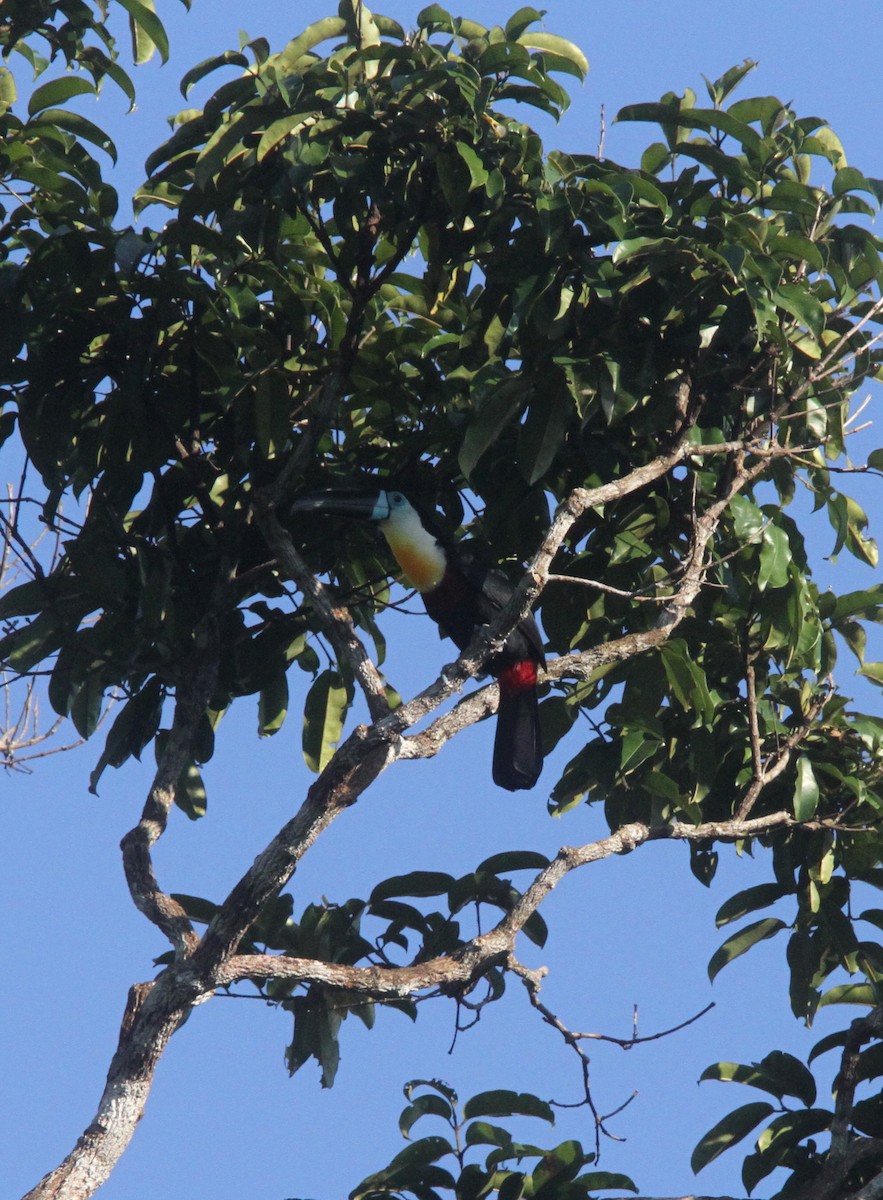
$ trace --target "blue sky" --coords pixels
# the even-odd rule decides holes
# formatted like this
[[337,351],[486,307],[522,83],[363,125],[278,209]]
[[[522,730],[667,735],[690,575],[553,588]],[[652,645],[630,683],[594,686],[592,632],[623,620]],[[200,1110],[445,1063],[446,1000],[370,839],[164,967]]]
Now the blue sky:
[[[343,1030],[341,1069],[334,1090],[322,1093],[312,1064],[290,1081],[282,1064],[289,1017],[254,1000],[217,999],[199,1008],[169,1047],[135,1140],[101,1193],[103,1200],[143,1200],[143,1196],[335,1200],[402,1148],[396,1125],[403,1083],[415,1077],[446,1079],[462,1096],[497,1085],[573,1101],[579,1094],[578,1066],[513,985],[505,1000],[451,1046],[453,1009],[439,1002],[422,1005],[416,1026],[398,1013],[381,1013],[373,1033],[351,1020]],[[705,964],[722,939],[713,914],[731,893],[767,878],[765,864],[725,853],[714,887],[706,891],[689,875],[685,847],[653,844],[626,858],[603,862],[568,879],[544,911],[553,933],[546,949],[524,948],[527,964],[551,967],[542,998],[575,1028],[629,1036],[635,1004],[644,1035],[677,1024],[714,1001],[716,1008],[689,1030],[627,1052],[598,1043],[591,1068],[595,1101],[603,1113],[638,1095],[611,1127],[625,1143],[604,1142],[602,1167],[631,1172],[647,1195],[679,1195],[693,1188],[688,1155],[699,1136],[727,1110],[754,1098],[740,1089],[695,1082],[705,1065],[718,1058],[749,1061],[780,1047],[801,1054],[834,1024],[824,1014],[808,1034],[795,1023],[787,1007],[783,943],[764,943],[708,984]],[[9,1196],[20,1195],[67,1153],[95,1109],[130,983],[152,976],[152,959],[167,947],[130,902],[119,862],[118,839],[136,822],[150,776],[149,763],[105,773],[98,798],[87,794],[87,776],[101,748],[96,743],[5,778],[0,893],[8,915],[2,934],[7,971],[0,1007],[1,1170]],[[701,84],[748,57],[761,63],[739,94],[776,94],[804,115],[823,115],[840,135],[850,160],[868,175],[883,176],[881,106],[877,85],[883,16],[878,0],[854,0],[835,8],[818,0],[743,1],[737,6],[679,0],[625,0],[617,6],[551,0],[545,27],[581,44],[592,70],[559,127],[538,119],[547,147],[594,153],[604,109],[607,156],[632,165],[655,131],[612,122],[618,107]],[[557,822],[546,817],[544,789],[513,795],[494,790],[489,777],[491,729],[468,729],[429,764],[400,763],[324,835],[293,881],[296,911],[312,899],[364,896],[377,881],[409,868],[465,872],[493,851],[534,847],[553,855],[560,844],[588,841],[605,833],[602,814],[583,808]],[[220,899],[295,808],[311,778],[302,763],[297,715],[271,740],[256,739],[257,710],[247,699],[224,721],[215,758],[205,771],[210,815],[193,825],[177,812],[154,858],[164,888]],[[137,71],[138,107],[131,115],[110,89],[97,109],[83,109],[114,135],[122,158],[113,180],[123,196],[139,185],[144,157],[168,133],[164,118],[184,106],[176,81],[196,61],[236,44],[239,29],[268,37],[276,50],[310,21],[334,11],[334,3],[194,0],[190,14],[169,0],[157,0],[172,40],[173,61]],[[397,617],[388,622],[388,676],[403,695],[419,691],[454,654],[424,618]],[[740,1193],[737,1152],[714,1163],[695,1184],[703,1193]],[[594,1137],[584,1112],[563,1113],[555,1131],[529,1130],[538,1142]],[[504,22],[518,4],[487,0],[455,11],[487,23]],[[842,561],[837,587],[869,585],[872,573]],[[421,5],[389,0],[381,9],[408,26]],[[821,523],[816,547],[823,579],[832,537]],[[547,764],[544,781],[552,784],[561,757]]]

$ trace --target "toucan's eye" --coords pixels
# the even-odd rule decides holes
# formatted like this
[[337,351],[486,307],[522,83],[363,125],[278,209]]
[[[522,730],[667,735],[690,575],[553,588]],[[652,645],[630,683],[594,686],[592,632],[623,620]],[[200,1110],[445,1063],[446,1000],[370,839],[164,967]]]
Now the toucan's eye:
[[406,504],[405,498],[402,493],[396,492],[391,492],[389,495],[389,501],[392,507],[401,507],[405,502]]

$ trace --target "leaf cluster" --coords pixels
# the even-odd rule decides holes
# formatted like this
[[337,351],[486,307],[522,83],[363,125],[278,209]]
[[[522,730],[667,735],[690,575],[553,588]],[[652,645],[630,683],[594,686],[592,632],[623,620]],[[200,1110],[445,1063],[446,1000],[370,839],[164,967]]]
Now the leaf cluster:
[[[447,1127],[445,1135],[427,1135],[413,1141],[383,1169],[370,1175],[350,1193],[350,1200],[378,1200],[382,1197],[413,1197],[417,1200],[439,1200],[447,1194],[465,1200],[495,1197],[505,1200],[535,1197],[545,1200],[582,1200],[610,1190],[638,1191],[628,1176],[599,1170],[584,1170],[595,1162],[595,1154],[586,1152],[577,1140],[566,1141],[547,1149],[515,1139],[508,1128],[487,1119],[532,1118],[555,1124],[552,1106],[534,1095],[499,1089],[475,1095],[461,1105],[454,1090],[440,1080],[413,1080],[403,1088],[408,1104],[399,1118],[400,1133],[409,1140],[415,1123],[433,1117]],[[484,1153],[484,1162],[475,1159]]]

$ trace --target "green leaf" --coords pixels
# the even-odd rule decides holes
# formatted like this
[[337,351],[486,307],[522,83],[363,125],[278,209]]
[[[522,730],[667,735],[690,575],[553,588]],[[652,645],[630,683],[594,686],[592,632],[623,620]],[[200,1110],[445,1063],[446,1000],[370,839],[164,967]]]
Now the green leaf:
[[768,906],[790,893],[779,883],[768,883],[754,886],[739,892],[724,903],[720,908],[716,916],[716,925],[720,927],[751,912]]
[[758,1148],[761,1153],[772,1149],[793,1147],[807,1137],[826,1130],[830,1127],[833,1113],[828,1110],[810,1109],[805,1111],[789,1111],[776,1116],[758,1138]]
[[859,1132],[876,1139],[883,1137],[883,1097],[877,1095],[858,1100],[855,1104],[851,1116],[851,1123]]
[[[842,143],[835,133],[829,127],[823,126],[814,131],[811,138],[806,140],[812,143],[814,148],[813,152],[818,152],[827,157],[835,168],[843,167],[847,165],[846,155]],[[804,153],[809,152],[805,141],[804,146]]]
[[836,557],[844,545],[853,555],[871,566],[876,566],[879,557],[876,542],[863,536],[868,524],[867,514],[853,498],[837,492],[828,502],[827,507],[829,519],[837,534],[832,557]]
[[873,1006],[878,1000],[877,991],[873,985],[865,983],[854,983],[838,985],[829,989],[822,995],[819,1006],[822,1007],[837,1004],[854,1004],[869,1007]]
[[273,678],[270,682],[260,689],[258,709],[258,736],[270,736],[280,729],[287,715],[289,692],[287,675],[283,672]]
[[37,87],[31,95],[28,104],[28,115],[32,117],[43,110],[63,104],[74,96],[85,94],[95,95],[95,85],[81,75],[66,74]]
[[327,669],[319,675],[309,690],[305,704],[302,743],[304,758],[308,767],[317,774],[323,770],[334,754],[343,729],[345,718],[352,699],[352,690],[344,684],[337,670]]
[[492,1145],[504,1148],[512,1148],[512,1136],[508,1130],[481,1120],[477,1120],[467,1125],[464,1139],[465,1145]]
[[63,129],[80,139],[97,146],[107,154],[115,164],[117,160],[116,146],[107,134],[95,124],[79,114],[73,113],[63,109],[44,109],[28,125],[29,131],[35,135],[46,129]]
[[50,609],[40,613],[26,625],[14,630],[0,640],[0,663],[15,672],[24,674],[58,648],[64,635],[64,631],[56,613]]
[[496,442],[507,425],[517,417],[521,410],[525,399],[522,387],[516,383],[500,388],[478,411],[467,428],[459,455],[459,466],[467,480],[487,450]]
[[28,616],[36,614],[40,612],[49,599],[46,582],[41,579],[33,579],[4,591],[0,597],[0,619],[6,619],[11,617]]
[[[757,68],[758,64],[755,60],[745,59],[742,63],[730,68],[714,82],[705,79],[707,89],[710,97],[716,106],[720,105],[751,71]],[[757,103],[753,100],[748,100],[735,103],[728,110],[741,121],[751,121],[759,118],[754,115],[750,115],[743,106]],[[776,101],[777,107],[781,108],[780,104]]]
[[588,1191],[593,1192],[600,1190],[626,1190],[636,1193],[640,1190],[630,1177],[622,1173],[603,1171],[591,1171],[579,1176],[575,1182]]
[[391,877],[376,886],[371,893],[370,902],[374,903],[393,897],[401,896],[424,897],[447,895],[454,882],[453,877],[445,873],[428,871],[416,871],[403,875]]
[[870,619],[877,619],[879,610],[883,603],[883,586],[876,585],[870,588],[846,593],[837,597],[831,617],[832,622],[836,623],[847,618],[861,616]]
[[781,1051],[773,1051],[760,1062],[749,1065],[727,1062],[721,1062],[710,1065],[700,1076],[700,1081],[712,1079],[720,1081],[740,1083],[767,1091],[781,1099],[786,1095],[796,1097],[809,1108],[816,1100],[815,1080],[804,1064],[794,1056]]
[[322,18],[308,26],[304,31],[285,46],[279,56],[279,63],[284,69],[294,71],[301,65],[301,60],[318,45],[327,40],[340,37],[347,32],[347,22],[342,16]]
[[206,792],[200,772],[195,764],[191,764],[180,774],[175,793],[175,804],[192,820],[197,820],[205,816],[207,809],[207,801]]
[[541,1196],[552,1187],[556,1192],[568,1182],[575,1179],[581,1168],[594,1160],[594,1155],[586,1155],[580,1142],[570,1139],[561,1143],[544,1154],[530,1176],[531,1192],[536,1196]]
[[816,339],[820,338],[825,325],[825,308],[815,297],[805,284],[789,284],[781,284],[774,294],[774,301],[805,326]]
[[180,83],[180,90],[185,99],[191,87],[212,72],[223,66],[230,65],[237,66],[243,69],[249,67],[249,58],[240,51],[224,51],[223,53],[212,56],[204,60],[186,72],[183,76]]
[[774,1113],[773,1106],[765,1102],[753,1102],[735,1109],[709,1130],[699,1141],[691,1157],[691,1167],[695,1175],[725,1151],[743,1139],[762,1121]]
[[848,1031],[844,1030],[839,1030],[827,1035],[819,1040],[813,1047],[808,1056],[807,1062],[811,1063],[820,1055],[834,1049],[842,1049],[847,1041],[848,1035]]
[[[90,775],[89,791],[95,793],[99,779],[107,766],[118,768],[132,756],[139,758],[144,748],[156,735],[161,717],[164,694],[161,681],[153,676],[141,689],[124,704],[113,721],[107,736],[104,750],[96,766]],[[162,745],[158,737],[156,751],[161,752]]]
[[577,45],[562,37],[541,31],[526,31],[517,38],[518,43],[530,49],[536,49],[549,52],[572,63],[580,78],[584,78],[589,72],[589,64],[584,54]]
[[795,817],[798,821],[807,821],[812,819],[817,811],[820,795],[819,786],[811,763],[806,756],[802,755],[797,760],[796,780],[793,797],[793,805]]
[[458,1095],[452,1087],[440,1079],[425,1079],[419,1078],[408,1081],[403,1088],[403,1093],[408,1101],[411,1101],[417,1088],[428,1088],[444,1097],[453,1110],[458,1104]]
[[287,1047],[286,1058],[289,1071],[292,1075],[311,1058],[315,1058],[321,1067],[320,1083],[323,1088],[332,1088],[340,1058],[338,1035],[342,1017],[333,1004],[333,993],[327,994],[320,988],[313,986],[306,996],[296,996],[285,1003],[285,1007],[290,1008],[295,1016],[293,1042]]
[[488,1116],[507,1116],[520,1115],[536,1117],[544,1120],[551,1124],[555,1123],[554,1112],[548,1103],[531,1094],[500,1089],[480,1093],[470,1098],[463,1107],[463,1116],[467,1119]]
[[831,193],[835,196],[841,196],[849,192],[859,190],[869,192],[876,195],[875,191],[868,179],[854,167],[844,166],[835,172]]
[[14,76],[10,69],[4,66],[0,68],[0,116],[7,112],[10,107],[14,104],[17,98],[17,90]]
[[546,856],[536,851],[535,850],[499,852],[482,861],[476,868],[476,872],[486,872],[496,875],[522,870],[540,870],[548,866],[550,861]]
[[790,542],[785,531],[775,524],[768,524],[763,530],[757,585],[759,590],[764,591],[767,587],[778,588],[784,587],[789,582],[789,569],[793,558]]
[[87,739],[94,733],[100,721],[105,691],[104,683],[99,673],[95,671],[89,671],[82,683],[76,690],[70,706],[70,714],[76,729],[82,738]]
[[543,917],[539,911],[535,911],[530,916],[522,927],[522,931],[527,938],[535,945],[540,948],[544,947],[548,939],[548,927]]
[[519,468],[528,485],[533,486],[543,477],[552,465],[561,448],[568,425],[575,414],[573,403],[567,387],[555,387],[550,393],[532,399],[526,418],[519,434],[517,457]]
[[786,923],[777,918],[768,917],[747,926],[727,939],[714,954],[709,962],[708,969],[709,980],[713,980],[723,967],[761,941],[770,938],[786,927]]
[[219,906],[215,903],[200,897],[193,896],[188,894],[172,893],[172,899],[179,903],[191,920],[201,924],[209,924],[216,914]]
[[257,150],[257,160],[261,161],[283,141],[299,131],[305,126],[311,115],[309,111],[292,112],[273,122],[267,127],[260,140]]
[[399,1120],[399,1129],[403,1137],[408,1138],[412,1127],[418,1120],[427,1115],[433,1115],[449,1122],[453,1120],[454,1113],[451,1104],[441,1096],[432,1093],[417,1096],[410,1105],[402,1111]]
[[671,638],[660,646],[659,653],[672,694],[687,713],[695,713],[697,719],[709,724],[713,720],[715,709],[714,701],[709,691],[705,673],[702,668],[691,655],[685,641],[678,638]]
[[156,14],[154,0],[119,0],[120,5],[129,13],[133,57],[137,65],[145,64],[158,49],[163,63],[168,62],[169,52],[169,42],[164,26]]
[[411,1170],[416,1167],[434,1163],[439,1159],[454,1154],[453,1148],[448,1140],[439,1136],[429,1136],[415,1141],[395,1156],[383,1174],[391,1179],[400,1174],[404,1169]]
[[470,179],[469,191],[484,187],[488,179],[488,170],[475,150],[466,143],[457,141],[456,150],[467,167]]

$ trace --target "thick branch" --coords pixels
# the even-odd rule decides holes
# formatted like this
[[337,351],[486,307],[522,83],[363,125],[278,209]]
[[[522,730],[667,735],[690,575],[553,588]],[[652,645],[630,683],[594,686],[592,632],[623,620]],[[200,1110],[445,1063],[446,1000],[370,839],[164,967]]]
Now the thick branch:
[[315,983],[369,994],[376,998],[397,998],[424,990],[468,984],[513,952],[516,936],[546,897],[571,871],[618,854],[629,853],[645,842],[668,840],[704,841],[711,840],[738,840],[797,824],[791,813],[779,812],[745,821],[733,820],[695,825],[679,822],[655,826],[638,823],[628,824],[604,838],[576,847],[563,847],[553,861],[538,874],[513,907],[491,930],[472,939],[456,952],[414,965],[396,967],[350,966],[283,955],[231,955],[215,968],[213,978],[216,986],[227,986],[247,978],[282,978],[304,984]]
[[274,838],[231,892],[218,911],[202,939],[195,961],[208,986],[221,965],[232,955],[266,903],[287,883],[297,864],[322,831],[371,784],[391,760],[388,747],[376,744],[369,746],[365,727],[359,727],[340,748],[323,773],[312,785],[298,813]]
[[197,998],[197,994],[192,987],[183,986],[171,969],[155,983],[136,984],[131,988],[121,1027],[119,1044],[111,1062],[104,1091],[95,1116],[66,1159],[25,1196],[23,1200],[86,1200],[104,1183],[130,1141],[145,1106],[155,1068],[171,1037],[184,1022]]
[[182,670],[178,687],[172,726],[164,745],[156,773],[138,824],[123,837],[121,844],[124,870],[131,896],[137,908],[163,932],[179,953],[189,954],[198,943],[198,937],[180,905],[160,889],[152,865],[151,848],[164,833],[181,774],[191,764],[193,738],[199,722],[204,718],[216,678],[218,657],[213,628],[194,650],[186,669]]
[[[858,1138],[851,1131],[861,1049],[870,1041],[883,1038],[883,1007],[877,1006],[867,1016],[852,1020],[841,1057],[840,1069],[835,1084],[836,1099],[834,1117],[831,1128],[831,1142],[825,1164],[820,1176],[809,1191],[806,1200],[837,1200],[845,1195],[844,1186],[846,1176],[862,1157],[869,1155],[880,1155],[883,1145],[878,1139]],[[858,1193],[863,1199],[873,1181]],[[868,1196],[883,1195],[883,1186],[878,1193],[868,1192]]]

